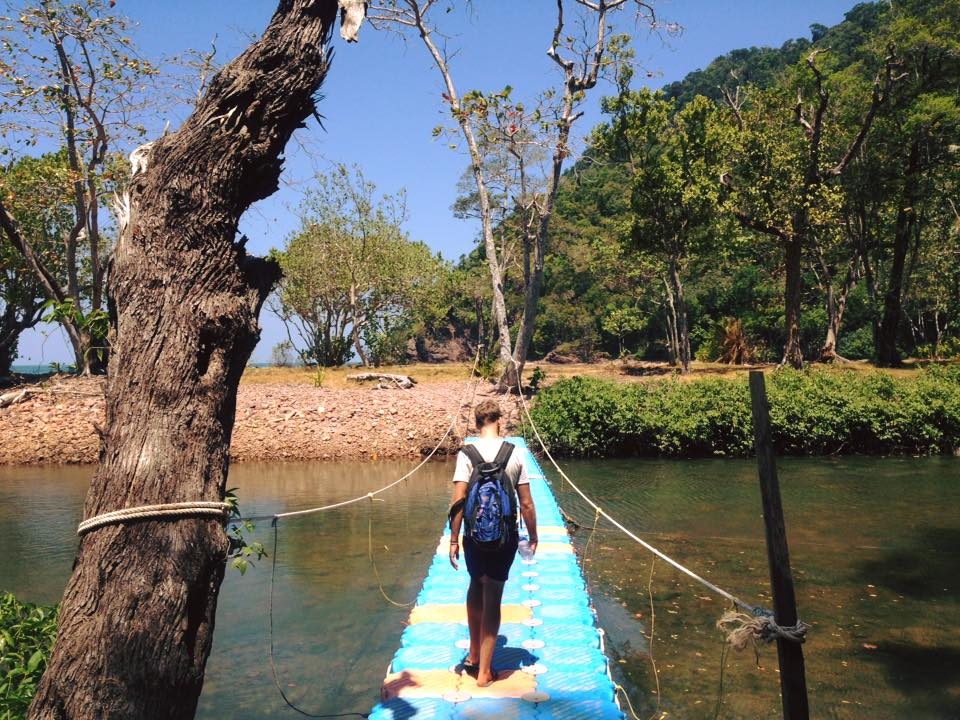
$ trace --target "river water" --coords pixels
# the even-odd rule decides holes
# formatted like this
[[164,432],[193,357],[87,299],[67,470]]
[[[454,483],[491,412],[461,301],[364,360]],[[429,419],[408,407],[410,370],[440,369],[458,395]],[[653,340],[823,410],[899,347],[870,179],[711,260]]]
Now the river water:
[[[811,625],[804,651],[812,718],[960,719],[960,460],[953,458],[820,458],[780,460],[779,471],[800,616]],[[272,669],[288,700],[312,715],[370,710],[408,614],[436,547],[448,501],[451,463],[430,463],[409,480],[382,495],[338,510],[282,521],[275,537],[269,523],[260,523],[250,539],[262,541],[271,555],[244,574],[228,569],[218,609],[215,642],[197,718],[296,718],[277,690]],[[714,625],[728,603],[600,521],[594,530],[595,512],[547,468],[562,507],[579,526],[574,536],[607,639],[614,675],[641,718],[775,718],[781,716],[776,652],[773,646],[728,653]],[[752,461],[628,461],[564,463],[568,475],[609,513],[652,544],[723,589],[755,605],[771,606],[756,467]],[[0,468],[0,587],[29,602],[56,603],[67,579],[76,547],[75,530],[91,468]],[[347,464],[240,464],[230,470],[244,513],[261,515],[313,507],[365,495],[411,470],[407,462]]]

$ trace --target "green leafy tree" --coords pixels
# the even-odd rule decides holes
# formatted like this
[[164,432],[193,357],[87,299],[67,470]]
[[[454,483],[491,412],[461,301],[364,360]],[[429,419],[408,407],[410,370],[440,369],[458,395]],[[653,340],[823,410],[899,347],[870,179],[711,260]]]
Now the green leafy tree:
[[43,302],[41,292],[28,268],[24,267],[21,256],[7,243],[0,237],[0,378],[10,374],[12,365],[18,355],[18,344],[20,336],[23,331],[36,325],[42,317]]
[[870,41],[875,54],[880,44],[894,46],[901,61],[902,78],[878,122],[878,133],[869,162],[876,164],[871,173],[879,179],[882,202],[874,202],[863,218],[871,230],[872,250],[869,269],[878,313],[876,340],[877,362],[890,367],[901,363],[900,349],[904,299],[911,280],[910,273],[926,241],[939,234],[932,224],[952,214],[947,201],[955,196],[956,141],[960,128],[960,7],[956,2],[901,2],[889,11],[889,24]]
[[937,202],[924,225],[922,241],[924,249],[916,255],[909,269],[910,282],[904,293],[904,313],[910,333],[911,342],[920,356],[939,360],[960,355],[960,343],[957,339],[957,327],[960,317],[960,215],[949,215],[945,212],[932,212],[944,208]]
[[706,68],[691,72],[681,80],[666,85],[662,90],[667,99],[676,101],[679,106],[685,105],[698,96],[703,96],[718,102],[723,100],[722,89],[734,78],[742,86],[769,87],[774,86],[785,69],[797,63],[810,52],[811,42],[805,39],[792,39],[784,43],[780,48],[756,47],[737,49],[713,60]]
[[[72,225],[72,210],[69,196],[64,193],[64,180],[68,173],[65,152],[35,158],[24,157],[0,170],[0,198],[23,236],[30,238],[30,244],[55,276],[63,278],[61,239]],[[35,326],[41,319],[46,300],[44,288],[6,232],[0,234],[0,376],[7,374],[17,354],[18,339],[23,330]]]
[[[559,1],[547,54],[561,72],[557,90],[544,93],[545,104],[529,108],[512,99],[509,88],[497,93],[470,92],[462,95],[457,88],[447,48],[436,40],[442,35],[430,14],[437,4],[428,0],[390,0],[371,8],[371,19],[417,34],[443,77],[445,91],[442,96],[470,156],[470,167],[476,190],[476,200],[492,288],[492,317],[496,330],[503,373],[499,381],[499,389],[517,388],[534,336],[548,250],[549,228],[564,166],[571,153],[572,129],[582,114],[582,104],[625,40],[610,32],[616,13],[630,7],[646,20],[654,22],[651,5],[637,0],[614,0],[597,4],[587,0]],[[507,272],[511,264],[510,243],[498,242],[497,218],[512,214],[521,248],[517,258],[522,274],[522,311],[515,321],[509,316],[504,292]],[[509,167],[515,192],[496,193],[497,174]],[[569,4],[581,13],[576,20],[584,34],[579,38],[569,31],[565,8]],[[547,160],[539,173],[529,161],[535,146]],[[505,209],[496,207],[498,200],[512,203]]]
[[630,231],[634,247],[656,258],[663,269],[670,360],[687,372],[692,358],[683,273],[690,254],[709,238],[719,193],[718,178],[723,146],[723,128],[715,119],[716,111],[713,103],[701,95],[679,110],[661,95],[646,90],[629,91],[626,80],[619,95],[606,101],[603,108],[613,116],[610,124],[595,131],[593,146],[628,166],[631,180]]
[[335,243],[325,244],[323,236],[310,229],[305,228],[288,240],[284,250],[272,253],[272,257],[283,269],[284,274],[269,307],[283,322],[287,332],[288,341],[305,364],[326,367],[335,367],[347,363],[352,353],[348,336],[349,326],[348,302],[340,287],[348,282],[346,276],[338,277],[340,268],[335,259],[340,249]]
[[401,228],[405,217],[404,194],[377,197],[375,185],[365,180],[361,170],[340,165],[331,173],[317,176],[317,188],[310,192],[301,206],[301,227],[278,256],[285,275],[279,290],[279,314],[298,330],[297,346],[304,360],[326,366],[342,365],[354,351],[365,366],[398,357],[400,347],[412,333],[413,312],[437,286],[440,262],[423,243],[411,241]]
[[622,357],[626,354],[625,338],[630,334],[642,329],[644,322],[642,315],[636,307],[624,307],[610,306],[603,318],[602,325],[603,329],[610,334],[616,336],[618,343],[618,356]]
[[[430,290],[421,294],[420,300],[414,308],[406,337],[401,360],[416,359],[424,362],[473,359],[478,353],[485,358],[492,339],[489,335],[489,305],[490,287],[484,264],[477,257],[462,257],[457,266],[442,260],[436,264],[437,275],[429,284]],[[397,343],[395,347],[398,354],[401,349]]]
[[[838,351],[848,304],[852,294],[863,280],[868,262],[869,226],[859,218],[864,205],[876,203],[883,192],[875,185],[877,178],[871,176],[869,157],[875,150],[882,121],[883,105],[873,123],[871,140],[863,144],[837,182],[837,213],[832,221],[821,223],[811,235],[811,246],[808,251],[811,278],[819,290],[826,322],[825,332],[816,358],[822,362],[846,361]],[[864,72],[866,66],[874,67],[879,59],[867,55],[858,62],[837,69],[832,78],[832,99],[834,124],[844,127],[855,127],[860,121],[864,96],[868,96],[875,79]],[[836,41],[834,31],[824,33],[824,44]],[[858,46],[846,48],[849,55],[857,55]]]
[[142,109],[144,84],[156,70],[131,46],[129,22],[109,11],[115,3],[102,0],[66,3],[55,0],[42,0],[21,6],[8,2],[4,6],[10,14],[0,22],[0,46],[4,50],[0,65],[0,128],[9,145],[4,150],[19,157],[39,147],[63,148],[67,169],[55,197],[69,196],[73,222],[59,237],[62,250],[55,258],[33,244],[33,238],[4,198],[0,196],[0,224],[9,244],[17,249],[43,289],[74,350],[77,370],[86,373],[105,368],[105,276],[109,244],[102,231],[109,221],[104,209],[104,195],[111,190],[112,146],[142,136],[143,130],[133,119]]
[[732,124],[738,135],[728,172],[723,173],[722,182],[726,190],[725,207],[746,229],[775,238],[783,248],[784,283],[785,345],[782,363],[798,368],[802,366],[801,327],[804,259],[818,230],[835,222],[841,203],[837,180],[860,150],[880,107],[886,100],[894,83],[894,58],[888,57],[874,84],[872,95],[863,105],[863,113],[858,124],[850,128],[836,124],[828,76],[818,64],[818,51],[813,51],[807,58],[795,81],[769,91],[748,90],[745,96],[740,94],[741,88],[725,92]]
[[[678,108],[691,101],[700,85],[724,101],[737,144],[727,169],[722,203],[708,242],[689,255],[684,265],[684,293],[689,317],[691,351],[703,360],[724,357],[731,336],[758,361],[784,359],[788,345],[801,348],[800,357],[823,360],[878,357],[871,336],[881,337],[887,297],[898,292],[896,351],[949,354],[959,321],[954,319],[958,257],[953,251],[957,190],[956,57],[957,3],[938,2],[866,3],[855,6],[837,26],[816,31],[813,67],[797,59],[811,55],[808,41],[763,52],[762,68],[753,68],[757,53],[733,51],[710,82],[693,74],[677,87]],[[673,336],[663,274],[650,254],[635,251],[621,241],[632,233],[631,177],[625,163],[615,163],[591,147],[563,178],[555,205],[533,351],[542,354],[558,347],[569,353],[580,344],[616,354],[625,351],[659,359]],[[639,313],[646,325],[619,339],[612,314],[627,309]],[[508,278],[504,285],[508,313],[520,313],[520,287]],[[706,88],[728,81],[732,70],[741,83],[741,91]],[[741,131],[735,109],[752,125],[754,133]],[[747,211],[758,224],[752,229],[736,211]],[[870,126],[858,146],[857,140],[868,121]],[[878,90],[881,99],[870,121]],[[809,193],[808,209],[800,199]]]
[[661,294],[650,289],[658,284],[656,269],[624,240],[629,239],[631,224],[630,198],[631,182],[626,164],[610,162],[592,146],[565,177],[558,194],[556,218],[553,223],[552,241],[553,251],[548,255],[542,304],[543,323],[539,325],[536,346],[541,355],[555,349],[562,354],[572,354],[586,360],[594,353],[620,355],[636,353],[645,342],[642,338],[658,315]]

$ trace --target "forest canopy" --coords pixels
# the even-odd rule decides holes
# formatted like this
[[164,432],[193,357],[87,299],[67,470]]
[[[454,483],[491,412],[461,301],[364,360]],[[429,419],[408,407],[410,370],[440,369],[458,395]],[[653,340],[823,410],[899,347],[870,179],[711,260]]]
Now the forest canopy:
[[[737,48],[660,90],[638,86],[627,36],[609,37],[607,69],[617,84],[592,88],[605,114],[580,157],[565,157],[567,141],[545,106],[520,103],[508,87],[493,93],[465,92],[459,116],[472,121],[487,179],[489,225],[473,251],[453,265],[432,256],[416,237],[364,262],[389,272],[374,283],[391,287],[383,294],[350,282],[337,284],[338,300],[330,305],[329,288],[300,296],[305,256],[285,255],[288,280],[270,302],[287,322],[289,339],[274,348],[274,356],[333,365],[356,360],[373,363],[472,357],[477,347],[503,362],[505,345],[518,344],[517,357],[630,358],[671,362],[685,371],[693,360],[739,363],[868,360],[894,367],[907,358],[942,359],[960,355],[960,211],[957,191],[960,129],[960,5],[946,0],[857,3],[836,26],[811,25],[809,35],[772,47]],[[89,75],[75,78],[96,102],[66,91],[41,93],[54,66],[33,78],[6,64],[0,70],[5,129],[34,143],[42,128],[25,115],[71,118],[51,153],[8,159],[0,170],[0,377],[16,358],[19,336],[43,317],[62,325],[73,347],[77,371],[102,372],[108,356],[106,270],[124,206],[119,139],[141,142],[141,98],[129,88],[153,81],[157,69],[129,55],[122,21],[104,26],[79,6],[71,6],[70,41],[90,52]],[[452,212],[475,221],[482,209],[478,190],[467,186]],[[558,186],[516,172],[543,162],[552,146]],[[60,26],[41,13],[21,17],[32,32],[61,38]],[[312,246],[319,264],[342,263],[318,238]],[[17,47],[13,24],[2,32],[10,48]],[[569,134],[577,114],[572,108],[562,130]],[[347,239],[367,251],[361,233]]]
[[[960,355],[960,210],[957,206],[960,124],[960,7],[955,2],[912,2],[856,4],[836,27],[811,26],[811,37],[790,40],[778,48],[738,48],[658,92],[631,88],[629,63],[624,65],[618,94],[604,99],[605,122],[592,133],[587,150],[563,176],[550,231],[532,357],[558,353],[581,358],[625,356],[684,364],[686,358],[727,362],[868,359],[893,367],[907,357],[942,358]],[[496,331],[479,315],[474,295],[452,300],[447,322],[477,340],[493,343]],[[466,276],[484,273],[484,255],[481,247],[461,261],[456,271]],[[506,276],[509,313],[521,312],[520,271]],[[511,233],[511,217],[505,218],[499,231]]]

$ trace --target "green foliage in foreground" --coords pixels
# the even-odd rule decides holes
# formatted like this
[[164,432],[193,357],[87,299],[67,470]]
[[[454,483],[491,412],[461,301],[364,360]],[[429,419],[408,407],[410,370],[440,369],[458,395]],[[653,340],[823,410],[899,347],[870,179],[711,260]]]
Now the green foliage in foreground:
[[[553,453],[574,457],[655,456],[698,457],[751,455],[754,447],[748,381],[745,376],[732,380],[715,378],[684,382],[672,379],[640,384],[626,384],[581,377],[559,381],[540,393],[531,413],[543,439]],[[950,452],[960,446],[960,366],[924,369],[915,376],[898,378],[886,373],[827,369],[781,370],[766,376],[773,437],[777,453],[797,455],[831,454],[839,452],[873,454],[932,454]]]
[[8,720],[25,717],[27,709],[36,691],[38,682],[46,667],[46,663],[52,649],[57,625],[57,608],[45,607],[20,602],[10,593],[0,593],[0,720]]

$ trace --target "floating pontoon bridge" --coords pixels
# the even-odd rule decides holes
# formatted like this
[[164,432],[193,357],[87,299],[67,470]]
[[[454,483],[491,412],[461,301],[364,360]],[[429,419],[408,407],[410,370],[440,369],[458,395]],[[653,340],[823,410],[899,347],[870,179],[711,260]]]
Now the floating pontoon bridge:
[[520,720],[621,720],[624,716],[618,705],[603,646],[603,633],[597,624],[583,576],[557,504],[540,467],[522,437],[508,438],[524,456],[529,470],[532,494],[537,508],[539,545],[535,558],[525,562],[518,553],[504,591],[501,629],[493,665],[500,678],[488,687],[480,688],[472,677],[456,671],[469,646],[465,604],[468,576],[464,565],[456,572],[448,562],[448,532],[444,533],[383,684],[380,702],[374,707],[369,720],[477,719]]

